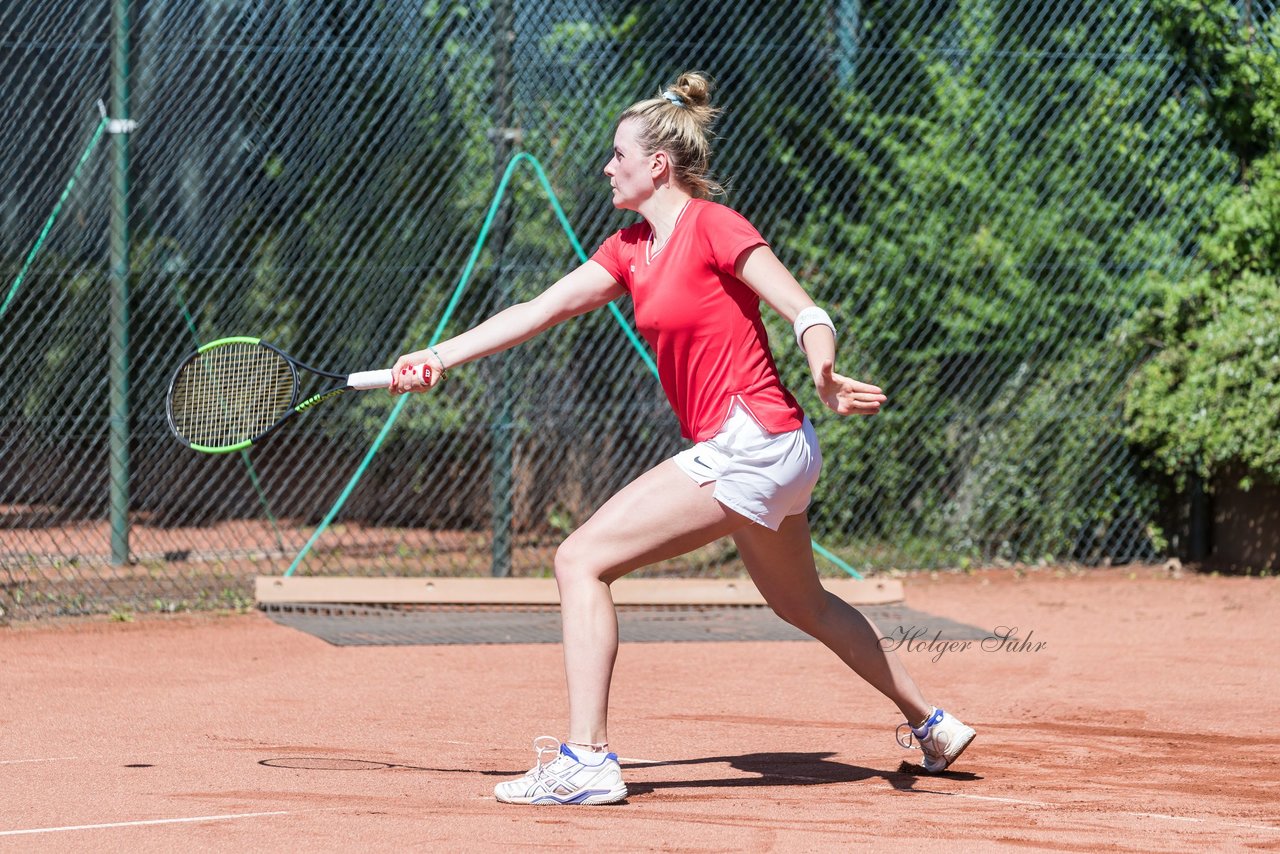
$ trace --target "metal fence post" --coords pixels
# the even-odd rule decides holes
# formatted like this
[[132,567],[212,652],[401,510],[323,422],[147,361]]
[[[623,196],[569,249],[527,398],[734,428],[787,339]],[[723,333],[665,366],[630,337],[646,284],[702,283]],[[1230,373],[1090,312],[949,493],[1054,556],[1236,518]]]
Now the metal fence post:
[[130,120],[130,95],[132,0],[114,0],[113,23],[111,93],[111,114],[118,128],[112,135],[113,169],[111,184],[110,243],[109,445],[111,558],[112,564],[123,564],[129,560],[129,489],[130,469],[129,446],[129,291],[130,245],[129,177],[130,137],[124,124]]
[[[513,444],[514,440],[511,396],[514,392],[509,354],[503,353],[495,356],[496,409],[493,415],[491,460],[492,520],[491,574],[496,577],[505,577],[511,574],[512,532]],[[494,32],[494,127],[492,134],[495,147],[495,186],[499,182],[512,148],[513,137],[510,89],[512,74],[513,9],[510,0],[499,0],[495,5]],[[494,264],[495,280],[501,295],[497,305],[505,308],[513,291],[509,278],[502,269],[514,196],[514,183],[506,199],[501,200],[491,242]]]

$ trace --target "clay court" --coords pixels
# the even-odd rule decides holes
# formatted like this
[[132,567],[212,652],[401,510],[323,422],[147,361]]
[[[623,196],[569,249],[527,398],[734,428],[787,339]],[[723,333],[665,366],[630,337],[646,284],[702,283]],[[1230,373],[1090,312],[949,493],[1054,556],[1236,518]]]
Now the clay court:
[[[1280,698],[1272,657],[1280,604],[1280,580],[1218,577],[1145,567],[1082,571],[1039,569],[907,576],[905,613],[941,620],[942,631],[900,649],[927,693],[973,723],[980,735],[951,773],[918,776],[893,738],[897,713],[815,642],[800,640],[665,642],[624,640],[615,680],[611,740],[622,757],[631,795],[622,806],[582,808],[517,808],[492,801],[493,783],[528,770],[533,736],[560,731],[564,692],[559,647],[553,643],[331,643],[262,613],[29,623],[0,629],[5,690],[0,698],[0,848],[29,851],[602,849],[626,851],[813,851],[887,848],[928,842],[945,850],[1280,850],[1280,737],[1269,719]],[[964,626],[985,636],[1015,626],[1018,642],[958,641]]]

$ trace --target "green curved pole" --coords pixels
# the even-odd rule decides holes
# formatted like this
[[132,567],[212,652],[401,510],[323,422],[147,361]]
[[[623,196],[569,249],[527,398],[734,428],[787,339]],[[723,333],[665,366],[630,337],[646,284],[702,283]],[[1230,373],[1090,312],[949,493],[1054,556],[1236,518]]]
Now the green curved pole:
[[4,315],[21,286],[40,249],[51,231],[84,166],[106,130],[109,120],[104,116],[100,121],[90,140],[79,159],[69,179],[18,273],[11,285],[3,302],[0,306],[0,318]]

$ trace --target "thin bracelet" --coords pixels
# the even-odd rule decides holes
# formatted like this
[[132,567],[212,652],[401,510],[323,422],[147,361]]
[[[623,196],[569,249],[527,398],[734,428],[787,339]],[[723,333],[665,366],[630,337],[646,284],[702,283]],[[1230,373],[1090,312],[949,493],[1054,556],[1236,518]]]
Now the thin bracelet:
[[436,350],[434,346],[427,346],[430,353],[435,356],[440,366],[440,381],[444,381],[446,377],[446,370],[445,363]]

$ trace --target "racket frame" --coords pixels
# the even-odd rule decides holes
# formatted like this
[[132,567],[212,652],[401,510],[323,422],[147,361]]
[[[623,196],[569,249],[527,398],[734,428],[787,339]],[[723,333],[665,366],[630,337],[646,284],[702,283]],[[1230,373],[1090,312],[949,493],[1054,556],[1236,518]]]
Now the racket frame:
[[[328,399],[342,394],[355,388],[347,383],[351,376],[327,371],[308,365],[268,342],[250,336],[233,336],[215,340],[202,345],[183,359],[172,375],[166,394],[166,419],[171,432],[180,442],[193,450],[208,454],[223,454],[244,450],[256,444],[280,428],[293,417]],[[289,369],[293,387],[289,403],[282,416],[270,426],[251,438],[226,446],[209,446],[191,442],[178,431],[173,410],[173,395],[178,378],[189,364],[205,352],[229,344],[249,344],[264,347],[281,357]],[[343,384],[317,392],[299,401],[301,387],[299,368],[325,379],[335,380]]]

